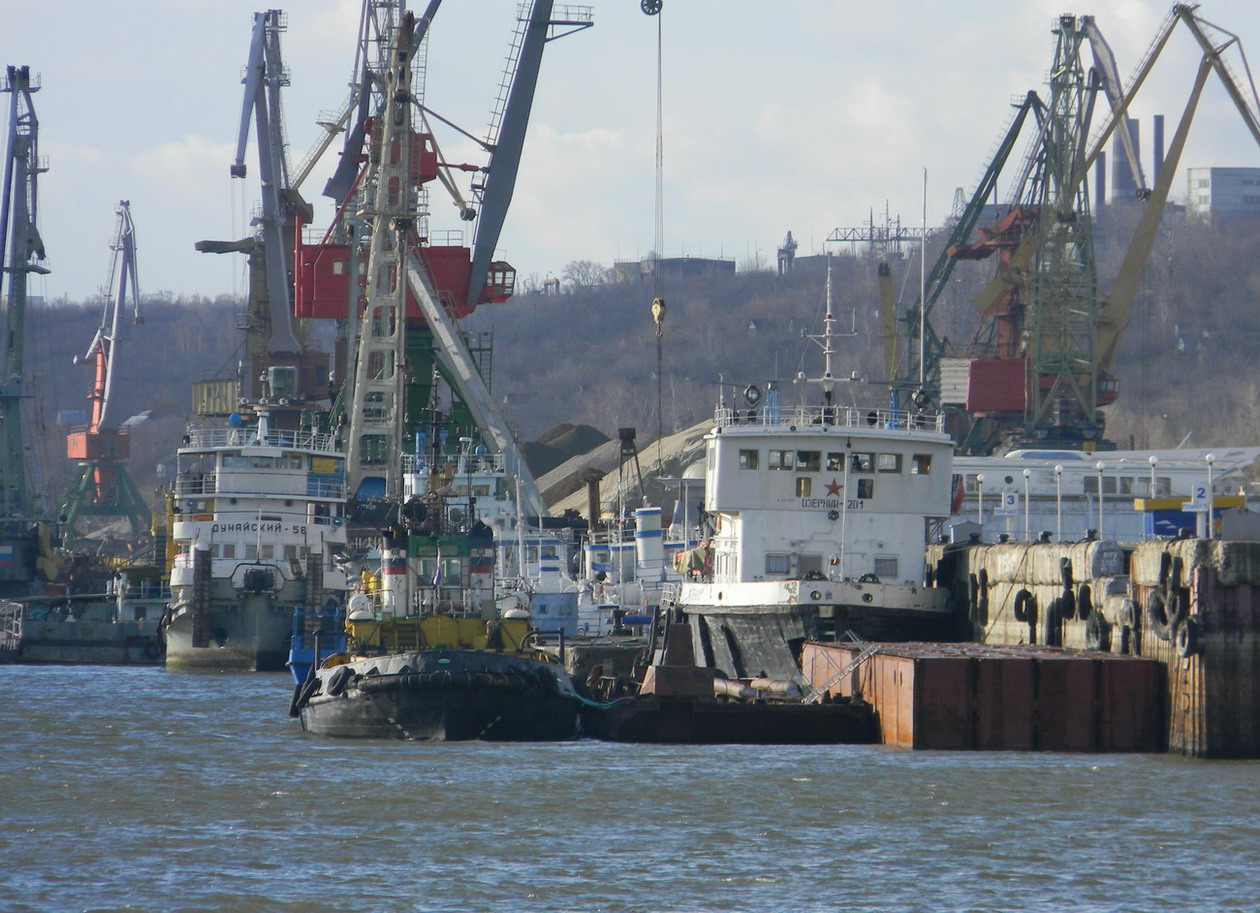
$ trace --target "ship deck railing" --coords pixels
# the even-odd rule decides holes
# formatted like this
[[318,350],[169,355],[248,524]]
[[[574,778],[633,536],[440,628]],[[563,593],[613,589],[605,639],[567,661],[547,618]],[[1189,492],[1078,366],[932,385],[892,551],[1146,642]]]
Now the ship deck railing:
[[945,416],[935,412],[920,412],[882,408],[870,408],[831,406],[793,408],[746,408],[718,407],[715,411],[715,426],[720,429],[735,426],[795,429],[822,426],[846,428],[868,428],[895,431],[921,431],[945,433]]
[[181,449],[205,450],[232,447],[264,447],[294,449],[337,455],[342,454],[334,435],[314,431],[271,430],[260,437],[254,428],[202,428],[189,430]]
[[266,487],[246,488],[240,484],[246,474],[237,472],[225,477],[225,484],[220,486],[217,472],[209,472],[177,477],[173,490],[176,496],[187,496],[224,494],[236,497],[264,497],[290,499],[307,498],[343,500],[347,495],[347,486],[341,476],[321,476],[305,474],[295,469],[292,474],[295,483],[287,488],[277,486],[274,481]]
[[506,463],[502,454],[440,454],[434,463],[432,453],[411,454],[405,452],[402,456],[402,470],[404,474],[428,473],[434,468],[440,473],[449,471],[455,479],[469,473],[504,473]]

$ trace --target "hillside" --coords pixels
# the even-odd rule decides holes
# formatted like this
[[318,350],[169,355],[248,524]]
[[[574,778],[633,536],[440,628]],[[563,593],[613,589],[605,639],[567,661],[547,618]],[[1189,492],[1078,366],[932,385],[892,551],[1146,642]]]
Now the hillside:
[[[799,372],[818,373],[822,351],[802,334],[820,332],[824,311],[824,269],[819,261],[806,261],[783,278],[764,271],[671,282],[664,289],[668,307],[659,350],[649,311],[653,292],[648,285],[601,285],[556,295],[520,294],[507,304],[483,307],[467,321],[467,328],[495,332],[494,392],[523,441],[543,440],[528,450],[542,473],[570,452],[598,444],[587,424],[616,443],[619,428],[633,427],[645,462],[652,459],[658,424],[666,436],[689,428],[708,417],[719,398],[731,402],[749,384],[778,380],[786,404],[801,392],[790,381]],[[1260,294],[1260,228],[1254,225],[1210,226],[1169,216],[1164,223],[1116,363],[1121,398],[1108,409],[1108,435],[1122,446],[1173,447],[1184,441],[1201,446],[1260,443],[1260,371],[1254,362],[1260,336],[1256,304]],[[156,491],[159,465],[170,467],[187,419],[192,381],[236,374],[238,357],[237,304],[227,298],[187,300],[159,298],[144,301],[145,323],[125,329],[114,393],[115,407],[123,417],[149,409],[152,417],[134,431],[132,473],[143,492]],[[35,452],[54,499],[59,501],[75,470],[64,457],[65,428],[57,425],[57,412],[84,409],[91,371],[72,362],[84,353],[100,320],[100,304],[61,302],[31,307],[27,348],[36,432]],[[838,330],[854,333],[838,343],[839,370],[877,384],[884,379],[882,345],[877,332],[875,263],[860,252],[833,257],[833,301]],[[965,264],[932,318],[939,334],[965,342],[975,322],[968,298],[991,274],[991,264]],[[1132,213],[1113,207],[1098,219],[1098,261],[1107,288],[1123,256]],[[893,262],[897,297],[911,303],[917,294],[918,260]]]

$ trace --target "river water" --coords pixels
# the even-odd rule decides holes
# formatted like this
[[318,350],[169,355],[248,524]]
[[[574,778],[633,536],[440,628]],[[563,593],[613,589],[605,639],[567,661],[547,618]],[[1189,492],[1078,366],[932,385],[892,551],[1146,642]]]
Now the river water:
[[159,668],[29,667],[0,667],[0,911],[381,911],[748,911],[1255,911],[1260,905],[1260,762],[1204,762],[1166,756],[911,752],[880,747],[661,747],[581,742],[525,745],[338,742],[306,735],[287,714],[291,690],[285,675],[171,673]]

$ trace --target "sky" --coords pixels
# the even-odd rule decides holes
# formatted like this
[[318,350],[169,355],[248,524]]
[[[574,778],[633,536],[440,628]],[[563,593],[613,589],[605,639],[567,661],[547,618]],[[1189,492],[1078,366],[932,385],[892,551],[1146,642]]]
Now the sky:
[[[908,225],[937,224],[950,214],[956,188],[975,189],[1017,100],[1032,88],[1043,94],[1054,51],[1053,23],[1061,13],[1094,14],[1127,80],[1171,8],[1155,0],[1100,0],[1074,8],[1061,0],[779,0],[665,0],[660,19],[643,15],[636,0],[593,1],[594,27],[547,44],[514,200],[499,247],[523,278],[557,276],[575,259],[605,264],[645,256],[655,247],[658,29],[660,38],[663,256],[727,257],[745,266],[773,263],[777,247],[791,230],[802,254],[822,253],[829,233],[890,214]],[[40,177],[39,224],[51,273],[34,281],[31,293],[53,300],[85,301],[107,288],[118,200],[132,204],[141,293],[212,297],[245,291],[244,257],[197,253],[196,240],[245,238],[258,195],[254,152],[246,180],[230,178],[242,101],[241,78],[257,3],[243,0],[62,0],[21,6],[0,31],[0,65],[28,65],[41,81],[35,104],[47,172]],[[427,58],[426,105],[476,135],[485,135],[515,25],[517,0],[445,0],[433,24]],[[301,160],[323,132],[317,121],[340,108],[348,93],[361,0],[292,0],[281,50],[292,77],[283,104],[291,161]],[[1220,84],[1212,81],[1195,119],[1182,166],[1260,166],[1260,152]],[[1179,28],[1135,104],[1148,169],[1151,115],[1163,113],[1170,139],[1194,76],[1200,53],[1189,32]],[[1251,0],[1202,0],[1200,16],[1237,35],[1260,63],[1260,23]],[[316,206],[315,226],[327,226],[333,205],[319,194],[336,161],[330,152],[301,189]],[[439,126],[437,138],[448,161],[485,163],[473,144]],[[432,226],[436,231],[466,228],[436,193]],[[1185,178],[1178,176],[1172,198],[1185,199]]]

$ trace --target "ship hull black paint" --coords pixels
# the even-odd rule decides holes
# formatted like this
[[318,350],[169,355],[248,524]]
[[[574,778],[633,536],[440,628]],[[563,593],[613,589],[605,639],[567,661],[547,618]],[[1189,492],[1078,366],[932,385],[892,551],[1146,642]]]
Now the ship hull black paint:
[[302,685],[297,686],[297,709],[306,732],[336,738],[387,738],[426,741],[550,741],[576,738],[579,700],[563,670],[556,665],[521,656],[473,651],[423,651],[415,653],[361,660],[347,664],[338,684],[332,676],[342,667],[319,669],[319,690],[302,701]]
[[738,703],[652,696],[626,698],[601,706],[586,706],[582,711],[583,733],[603,741],[691,744],[870,744],[880,741],[871,706],[864,704],[812,704]]

